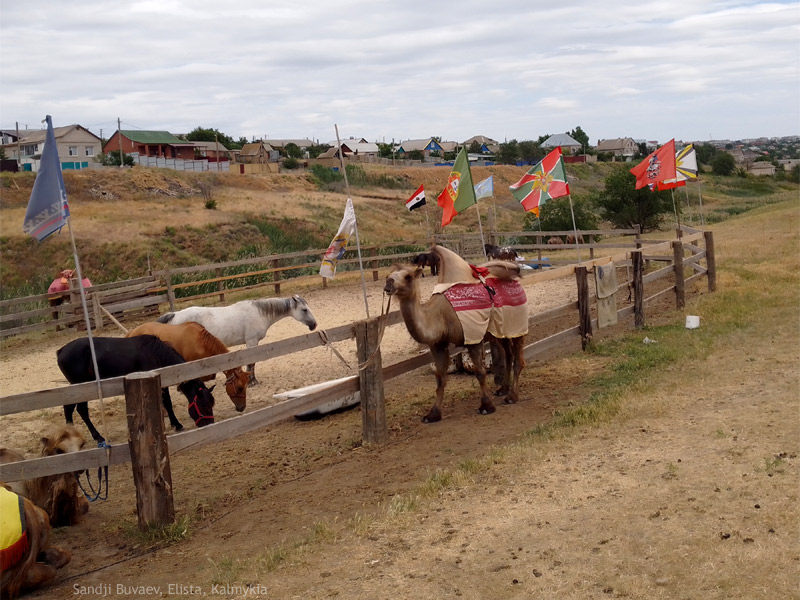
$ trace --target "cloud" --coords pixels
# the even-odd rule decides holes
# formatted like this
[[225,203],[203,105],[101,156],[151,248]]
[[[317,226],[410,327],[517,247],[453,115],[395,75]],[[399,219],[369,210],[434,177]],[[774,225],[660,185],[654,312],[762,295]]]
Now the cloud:
[[184,132],[197,126],[214,127],[234,137],[260,136],[333,138],[333,122],[349,135],[396,139],[436,135],[460,141],[479,132],[494,138],[534,139],[547,132],[567,130],[579,125],[592,137],[702,138],[712,129],[722,138],[799,133],[797,40],[800,35],[800,6],[793,2],[756,3],[737,0],[597,3],[583,0],[566,5],[534,6],[521,0],[497,3],[462,0],[457,7],[449,3],[344,0],[336,5],[303,0],[284,6],[247,0],[222,6],[211,1],[165,0],[124,3],[76,0],[67,4],[44,0],[32,4],[3,2],[2,126],[17,121],[37,126],[44,114],[52,113],[57,124],[78,122],[95,131],[115,129],[117,117],[136,127]]

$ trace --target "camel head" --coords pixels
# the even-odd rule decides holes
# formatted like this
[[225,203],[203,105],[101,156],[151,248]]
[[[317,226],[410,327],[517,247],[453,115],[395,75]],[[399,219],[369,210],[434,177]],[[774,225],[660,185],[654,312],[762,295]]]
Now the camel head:
[[415,267],[407,265],[394,265],[393,269],[387,277],[384,288],[384,292],[389,295],[395,295],[401,299],[405,299],[413,297],[416,293],[416,282],[418,278],[422,276],[423,269],[420,267]]
[[70,425],[66,425],[57,428],[41,438],[42,448],[42,456],[49,456],[82,450],[85,445],[86,441],[82,434],[74,427]]

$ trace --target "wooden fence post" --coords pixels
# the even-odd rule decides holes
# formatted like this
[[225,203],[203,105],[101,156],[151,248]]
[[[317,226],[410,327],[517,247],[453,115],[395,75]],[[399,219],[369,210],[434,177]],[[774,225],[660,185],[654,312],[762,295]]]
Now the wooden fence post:
[[632,281],[634,293],[634,324],[636,329],[640,329],[644,327],[645,321],[643,306],[644,291],[643,288],[643,258],[641,250],[636,250],[631,252],[631,256],[633,265],[633,281]]
[[[274,290],[276,295],[280,295],[280,280],[281,276],[280,271],[275,270],[273,274]],[[279,266],[279,260],[275,260],[271,261],[271,267],[277,269]]]
[[685,286],[683,260],[684,253],[682,241],[672,241],[673,255],[673,265],[675,276],[675,285],[676,309],[683,309],[685,306]]
[[175,293],[172,284],[171,275],[168,270],[164,275],[165,279],[167,288],[167,297],[170,309],[170,311],[175,311]]
[[374,258],[371,262],[372,269],[373,281],[379,281],[379,273],[378,262],[379,250],[376,246],[376,248],[372,249],[371,253]]
[[[219,302],[225,302],[225,282],[221,280],[217,282],[217,289],[220,293],[219,294]],[[216,268],[215,273],[216,277],[221,278],[222,276],[222,268]]]
[[708,290],[711,292],[716,291],[716,275],[715,252],[714,247],[713,232],[709,231],[705,231],[704,234],[706,253],[707,276],[708,280]]
[[360,365],[365,365],[359,368],[360,397],[362,416],[362,440],[367,443],[384,444],[388,438],[386,422],[383,379],[382,374],[382,361],[380,349],[380,316],[354,323],[357,348],[357,359]]
[[124,386],[129,436],[129,443],[133,475],[136,491],[138,522],[139,528],[143,530],[151,526],[159,526],[174,522],[175,518],[170,464],[161,408],[161,377],[156,373],[151,371],[131,374],[124,378]]
[[583,266],[579,266],[575,268],[575,273],[577,285],[578,297],[579,325],[579,330],[581,337],[582,350],[585,350],[592,338],[592,330],[588,283],[587,268]]
[[91,294],[93,312],[95,331],[99,332],[104,325],[104,323],[99,296],[97,292]]

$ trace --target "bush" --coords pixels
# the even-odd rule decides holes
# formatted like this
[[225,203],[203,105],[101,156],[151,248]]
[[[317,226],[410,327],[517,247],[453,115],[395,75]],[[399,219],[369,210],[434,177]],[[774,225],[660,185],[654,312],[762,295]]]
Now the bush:
[[736,166],[733,156],[727,152],[718,152],[713,158],[711,162],[712,170],[714,174],[725,176],[731,175],[733,173]]
[[599,207],[602,217],[617,227],[624,228],[633,228],[638,224],[643,232],[657,229],[664,214],[672,211],[672,205],[671,194],[667,191],[652,191],[647,187],[635,189],[636,178],[624,165],[613,170],[606,178],[604,182],[604,189],[598,192],[594,199],[595,204]]
[[589,200],[585,199],[573,198],[571,212],[569,198],[565,197],[546,202],[540,209],[540,216],[538,220],[533,213],[526,213],[523,229],[527,230],[558,231],[568,231],[573,230],[572,212],[574,211],[575,219],[575,226],[580,230],[598,229],[598,219]]
[[297,169],[300,165],[299,161],[293,157],[288,157],[283,160],[282,165],[284,168],[292,170]]

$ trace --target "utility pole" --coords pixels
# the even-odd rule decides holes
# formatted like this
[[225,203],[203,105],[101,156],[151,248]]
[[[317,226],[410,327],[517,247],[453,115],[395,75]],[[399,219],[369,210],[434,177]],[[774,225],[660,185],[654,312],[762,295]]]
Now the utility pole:
[[17,159],[18,171],[20,170],[22,165],[21,158],[21,146],[20,141],[19,126],[18,122],[15,122],[16,131],[17,151]]
[[121,126],[121,122],[118,116],[118,142],[119,146],[120,166],[121,169],[124,168],[124,156],[122,144]]

